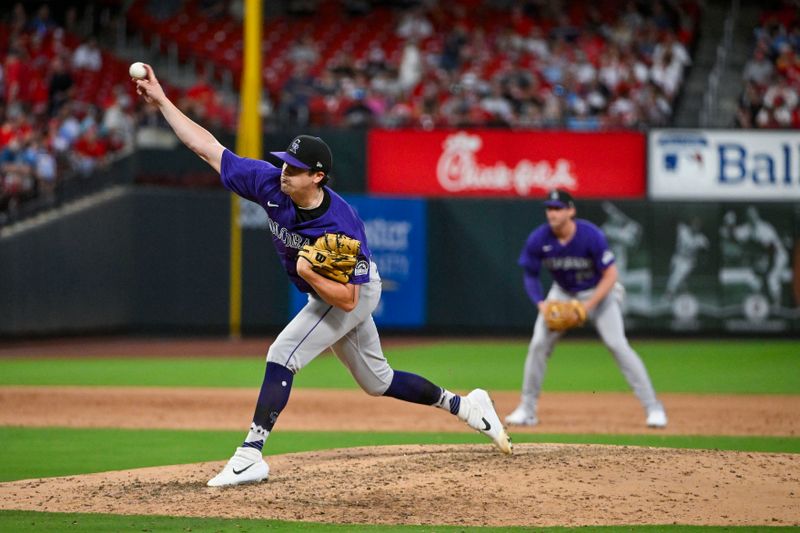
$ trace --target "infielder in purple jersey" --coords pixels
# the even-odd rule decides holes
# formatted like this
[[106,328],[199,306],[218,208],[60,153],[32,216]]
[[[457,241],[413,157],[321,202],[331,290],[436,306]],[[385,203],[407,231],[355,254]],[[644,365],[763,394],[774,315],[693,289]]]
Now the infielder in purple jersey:
[[532,426],[538,424],[537,407],[547,363],[557,341],[564,333],[549,330],[544,319],[545,300],[539,278],[541,267],[547,268],[552,275],[553,283],[546,300],[580,300],[601,338],[613,355],[624,376],[645,409],[647,427],[664,428],[668,419],[663,406],[658,400],[643,362],[629,344],[625,334],[621,309],[624,290],[619,282],[613,254],[602,231],[589,221],[575,218],[576,210],[572,196],[564,190],[555,190],[550,192],[545,202],[547,222],[535,229],[529,236],[519,258],[519,263],[524,269],[524,285],[531,300],[539,309],[527,355],[524,370],[522,396],[519,406],[504,419],[507,424]]
[[[393,370],[384,356],[372,314],[381,297],[381,280],[368,246],[364,225],[352,207],[326,185],[332,165],[332,155],[326,143],[318,137],[303,135],[296,137],[284,152],[272,152],[282,163],[281,168],[264,161],[239,157],[224,147],[206,130],[185,116],[165,95],[149,65],[146,79],[135,80],[137,91],[148,102],[157,106],[180,140],[220,173],[223,185],[238,195],[261,205],[266,212],[273,243],[289,277],[299,290],[308,293],[308,302],[275,339],[268,351],[265,375],[248,435],[220,473],[208,482],[208,486],[223,486],[262,481],[268,477],[269,468],[262,455],[262,449],[289,397],[294,375],[321,353],[330,348],[346,367],[363,390],[374,396],[388,396],[411,402],[443,408],[464,421],[472,428],[488,436],[502,452],[511,453],[511,444],[486,390],[476,389],[465,396],[459,396],[415,374]],[[361,245],[354,271],[348,283],[340,283],[316,273],[308,260],[297,256],[300,249],[326,233],[340,233],[360,241]]]

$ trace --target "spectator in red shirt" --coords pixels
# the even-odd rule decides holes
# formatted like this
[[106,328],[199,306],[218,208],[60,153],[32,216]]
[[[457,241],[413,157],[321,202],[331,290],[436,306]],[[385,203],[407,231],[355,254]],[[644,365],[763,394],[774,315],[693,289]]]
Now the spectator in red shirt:
[[74,161],[76,168],[82,175],[87,176],[99,166],[105,165],[108,148],[105,143],[98,135],[96,127],[91,127],[77,140],[74,146]]
[[14,130],[13,125],[10,119],[6,118],[0,125],[0,150],[6,147],[14,136]]
[[18,139],[23,143],[27,142],[33,134],[33,128],[27,117],[27,114],[20,104],[16,103],[8,106],[6,113],[6,119],[0,127],[0,150],[8,145],[12,139]]
[[210,82],[207,74],[203,72],[192,86],[187,89],[184,96],[182,108],[186,110],[187,115],[199,120],[206,121],[210,118],[209,113],[215,103],[216,93]]
[[5,87],[3,92],[7,103],[11,103],[20,99],[24,88],[25,66],[23,62],[19,51],[12,47],[8,52],[3,65]]
[[780,50],[780,54],[776,60],[776,68],[777,72],[791,83],[800,86],[800,59],[789,42],[782,44]]

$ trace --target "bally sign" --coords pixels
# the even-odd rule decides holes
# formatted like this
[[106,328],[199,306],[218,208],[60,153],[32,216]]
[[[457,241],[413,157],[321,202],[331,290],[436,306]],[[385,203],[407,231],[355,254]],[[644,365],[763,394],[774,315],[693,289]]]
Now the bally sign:
[[541,197],[544,191],[554,188],[564,188],[583,198],[641,198],[645,192],[644,135],[632,132],[598,133],[480,131],[437,131],[433,132],[370,130],[368,142],[368,186],[371,193],[424,195],[429,196],[490,196]]
[[800,199],[800,133],[732,130],[653,130],[649,138],[649,183],[650,197],[654,199],[751,200],[779,200],[783,201]]

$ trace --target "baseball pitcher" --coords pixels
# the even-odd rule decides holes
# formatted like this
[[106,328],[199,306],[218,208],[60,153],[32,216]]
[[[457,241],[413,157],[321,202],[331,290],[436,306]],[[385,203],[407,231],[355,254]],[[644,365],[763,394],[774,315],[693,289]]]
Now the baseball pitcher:
[[332,153],[323,139],[306,135],[297,136],[284,152],[271,152],[283,165],[278,167],[264,161],[240,157],[225,148],[206,130],[185,116],[165,95],[150,66],[146,65],[147,78],[135,81],[138,93],[148,102],[157,106],[180,140],[218,171],[225,187],[242,197],[259,204],[266,212],[273,243],[289,279],[299,290],[308,294],[308,303],[288,324],[269,347],[265,374],[249,432],[222,471],[207,483],[215,487],[262,481],[269,476],[269,468],[262,455],[264,444],[288,401],[294,375],[329,347],[347,368],[361,388],[373,396],[385,396],[445,409],[491,439],[503,453],[512,453],[511,444],[486,390],[476,389],[465,396],[459,396],[415,374],[393,370],[384,356],[372,314],[381,297],[381,280],[368,246],[363,222],[352,207],[326,185],[332,165]]
[[[617,280],[618,275],[613,252],[609,249],[605,236],[597,226],[585,220],[575,218],[576,212],[572,196],[564,190],[552,190],[545,201],[547,222],[535,229],[529,236],[519,258],[519,263],[524,269],[524,284],[529,297],[539,310],[528,351],[524,369],[521,404],[504,420],[507,424],[532,426],[538,424],[537,407],[547,363],[556,343],[568,329],[580,326],[587,320],[593,323],[601,338],[613,355],[624,376],[645,409],[647,427],[664,428],[667,422],[665,410],[657,398],[646,369],[641,359],[628,343],[624,329],[622,313],[622,301],[624,290]],[[539,277],[542,265],[549,270],[554,282],[545,300]]]

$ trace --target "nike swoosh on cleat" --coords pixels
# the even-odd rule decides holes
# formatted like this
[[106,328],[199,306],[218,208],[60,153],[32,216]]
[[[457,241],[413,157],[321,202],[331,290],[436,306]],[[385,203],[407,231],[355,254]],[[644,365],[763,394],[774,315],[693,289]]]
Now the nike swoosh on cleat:
[[482,422],[483,422],[485,426],[483,429],[484,431],[488,431],[491,429],[491,425],[490,424],[485,418],[482,418]]
[[238,475],[249,469],[251,467],[257,463],[251,463],[251,464],[242,469],[237,471],[235,468],[233,469],[232,470],[235,475]]

